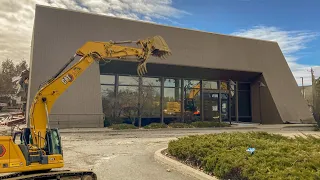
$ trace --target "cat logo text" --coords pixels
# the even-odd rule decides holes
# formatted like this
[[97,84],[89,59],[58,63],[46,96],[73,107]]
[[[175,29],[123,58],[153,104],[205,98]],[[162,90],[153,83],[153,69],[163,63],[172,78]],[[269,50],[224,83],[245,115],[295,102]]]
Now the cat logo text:
[[73,77],[71,74],[68,74],[64,76],[61,80],[64,85],[65,85],[69,82],[72,82],[74,78]]

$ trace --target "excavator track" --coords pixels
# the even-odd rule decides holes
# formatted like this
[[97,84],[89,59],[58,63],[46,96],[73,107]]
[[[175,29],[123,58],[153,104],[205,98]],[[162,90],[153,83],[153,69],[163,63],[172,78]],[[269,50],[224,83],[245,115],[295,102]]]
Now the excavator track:
[[63,179],[68,179],[68,178],[72,179],[77,178],[83,180],[97,180],[97,177],[95,173],[91,171],[72,171],[64,170],[62,171],[52,171],[41,173],[34,173],[30,174],[20,173],[15,173],[3,176],[0,176],[0,179],[13,180],[43,180],[54,179],[58,180]]

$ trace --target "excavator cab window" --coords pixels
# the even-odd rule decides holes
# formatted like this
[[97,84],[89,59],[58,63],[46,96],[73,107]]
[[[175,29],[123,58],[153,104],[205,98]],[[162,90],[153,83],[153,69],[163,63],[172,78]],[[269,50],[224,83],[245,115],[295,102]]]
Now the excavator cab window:
[[14,143],[17,144],[25,144],[25,142],[23,138],[22,132],[15,132],[13,139]]
[[47,132],[45,144],[45,152],[46,150],[48,154],[62,154],[61,138],[60,137],[59,133],[57,129],[51,129],[51,130]]

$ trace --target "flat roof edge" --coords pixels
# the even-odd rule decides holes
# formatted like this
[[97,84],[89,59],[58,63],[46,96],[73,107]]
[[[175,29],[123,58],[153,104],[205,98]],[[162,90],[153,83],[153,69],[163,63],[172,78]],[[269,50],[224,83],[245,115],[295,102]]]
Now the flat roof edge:
[[153,25],[157,26],[161,26],[171,28],[190,31],[196,32],[209,34],[214,35],[230,37],[244,39],[256,41],[268,42],[269,43],[274,43],[279,44],[275,41],[274,41],[259,39],[252,38],[239,36],[233,35],[223,34],[211,32],[200,30],[186,28],[174,26],[166,25],[148,21],[138,20],[132,19],[106,15],[89,12],[82,11],[70,9],[61,8],[44,5],[38,4],[36,4],[36,9],[37,11],[37,7],[52,9],[56,9],[56,10],[73,12],[78,13],[86,14],[95,16],[99,16],[104,17],[116,19],[128,21],[141,23]]

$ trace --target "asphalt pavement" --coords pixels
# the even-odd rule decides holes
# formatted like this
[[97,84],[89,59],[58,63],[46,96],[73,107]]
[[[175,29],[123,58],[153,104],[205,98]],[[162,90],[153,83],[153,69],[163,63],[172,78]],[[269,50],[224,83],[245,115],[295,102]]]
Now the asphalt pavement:
[[[192,180],[193,178],[182,174],[166,166],[155,161],[154,154],[157,150],[167,147],[168,142],[182,136],[197,134],[219,133],[223,132],[246,131],[260,131],[263,129],[169,129],[164,130],[144,130],[138,131],[134,130],[124,131],[105,131],[93,132],[87,131],[61,132],[65,161],[65,169],[84,170],[92,170],[97,174],[99,179],[108,180],[166,180]],[[290,129],[282,130],[269,128],[262,130],[272,133],[276,133],[289,136],[302,135],[301,130]],[[319,136],[320,132],[310,131],[303,131],[303,133]]]

